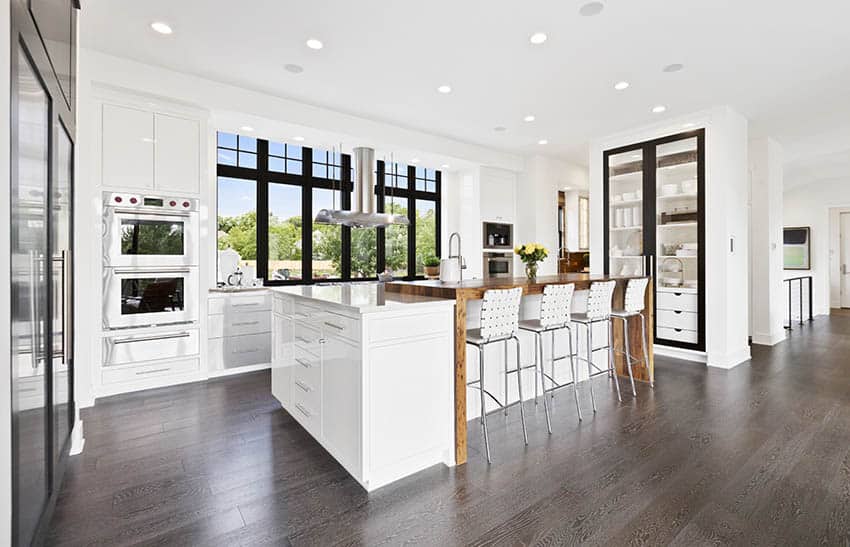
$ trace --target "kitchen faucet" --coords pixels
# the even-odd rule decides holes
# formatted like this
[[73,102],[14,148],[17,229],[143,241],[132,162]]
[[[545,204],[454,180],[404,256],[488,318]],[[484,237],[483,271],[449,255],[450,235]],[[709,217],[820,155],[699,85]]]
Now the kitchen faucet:
[[[461,235],[457,232],[453,232],[449,237],[448,248],[449,246],[449,259],[457,259],[459,268],[459,274],[460,284],[463,280],[463,270],[467,268],[465,261],[461,253]],[[452,242],[455,237],[457,238],[457,254],[455,255],[452,254]]]

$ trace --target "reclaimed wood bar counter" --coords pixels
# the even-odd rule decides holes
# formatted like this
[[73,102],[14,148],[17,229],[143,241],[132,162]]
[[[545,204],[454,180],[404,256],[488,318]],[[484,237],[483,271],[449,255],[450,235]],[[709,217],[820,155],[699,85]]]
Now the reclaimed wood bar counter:
[[[467,420],[466,327],[467,301],[480,300],[486,290],[522,287],[524,295],[542,294],[544,287],[549,284],[575,284],[577,290],[587,290],[592,282],[612,280],[618,282],[614,295],[614,307],[622,306],[627,281],[635,277],[608,276],[577,273],[570,273],[548,276],[539,276],[533,282],[524,277],[481,280],[468,280],[461,283],[443,283],[435,280],[390,282],[386,284],[386,291],[407,294],[437,297],[455,300],[455,455],[457,465],[467,462]],[[645,317],[649,341],[647,349],[649,363],[633,363],[634,380],[653,381],[654,360],[652,342],[654,329],[653,314],[653,288],[651,280],[646,293]],[[615,364],[618,374],[627,377],[625,358],[622,352],[624,347],[622,321],[614,321]],[[632,356],[642,356],[642,342],[640,322],[636,319],[629,322],[628,333]]]

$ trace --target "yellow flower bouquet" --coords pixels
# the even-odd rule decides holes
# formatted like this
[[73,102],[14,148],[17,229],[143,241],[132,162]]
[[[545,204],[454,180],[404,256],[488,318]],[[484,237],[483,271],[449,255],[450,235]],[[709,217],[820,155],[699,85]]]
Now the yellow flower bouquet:
[[515,252],[525,264],[526,274],[530,281],[536,278],[538,263],[542,261],[548,257],[548,249],[539,243],[527,243],[516,248]]

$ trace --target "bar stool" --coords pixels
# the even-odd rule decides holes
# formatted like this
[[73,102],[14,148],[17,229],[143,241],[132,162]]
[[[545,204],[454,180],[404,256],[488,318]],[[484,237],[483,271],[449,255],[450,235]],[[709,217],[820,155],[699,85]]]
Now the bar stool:
[[[507,408],[513,404],[519,404],[524,442],[528,444],[523,404],[521,371],[530,368],[536,368],[536,364],[522,367],[520,357],[520,343],[516,335],[518,328],[520,301],[522,294],[522,289],[518,287],[511,289],[494,289],[485,291],[482,302],[480,328],[467,330],[466,343],[477,348],[479,355],[479,380],[468,382],[466,386],[480,390],[481,417],[487,460],[491,464],[490,449],[486,418],[486,393],[499,407],[507,412]],[[487,345],[500,342],[505,343],[505,379],[510,374],[516,373],[519,399],[517,403],[508,404],[508,386],[506,381],[504,403],[484,388],[484,349]],[[509,370],[507,363],[507,342],[512,339],[516,344],[517,368]]]
[[[575,288],[574,284],[545,285],[541,302],[539,319],[523,320],[519,322],[519,329],[531,333],[535,336],[535,385],[539,375],[543,390],[543,402],[547,422],[548,432],[552,433],[549,407],[545,395],[569,384],[573,385],[578,418],[582,419],[578,398],[576,378],[577,369],[575,365],[572,338],[572,330],[570,321],[572,300]],[[559,385],[555,379],[555,362],[570,358],[571,374],[574,381]],[[555,332],[566,329],[569,342],[569,355],[555,357]],[[551,345],[550,374],[546,374],[544,365],[543,334],[547,332],[551,334]],[[546,379],[548,379],[551,387],[546,388]]]
[[[648,277],[639,279],[630,279],[627,284],[624,300],[624,305],[622,309],[616,309],[611,312],[611,319],[618,319],[623,321],[624,343],[625,352],[617,352],[625,354],[628,373],[630,378],[632,393],[635,398],[636,394],[632,368],[632,362],[638,363],[642,361],[637,358],[631,358],[630,345],[628,331],[628,319],[639,315],[641,321],[643,356],[643,365],[648,366],[646,326],[645,318],[643,314],[645,303],[645,295],[649,281]],[[650,384],[654,383],[651,377]]]
[[[572,314],[572,322],[585,327],[587,346],[586,357],[576,356],[579,360],[587,362],[590,385],[591,400],[594,413],[597,411],[593,388],[592,378],[597,375],[605,373],[614,379],[617,392],[618,401],[622,401],[619,383],[613,364],[613,342],[611,318],[613,293],[616,285],[616,281],[592,282],[591,284],[587,301],[587,313]],[[608,331],[608,341],[607,346],[593,347],[593,325],[599,323],[605,323]],[[607,370],[602,370],[593,363],[593,352],[603,349],[608,349],[608,365]]]

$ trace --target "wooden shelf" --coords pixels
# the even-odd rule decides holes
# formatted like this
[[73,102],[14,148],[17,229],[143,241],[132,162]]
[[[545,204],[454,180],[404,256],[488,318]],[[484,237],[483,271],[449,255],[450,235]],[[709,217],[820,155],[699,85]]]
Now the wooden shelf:
[[658,198],[660,200],[675,199],[694,199],[698,198],[698,193],[690,193],[688,194],[662,195],[659,195]]
[[632,205],[639,204],[643,203],[643,199],[634,199],[636,200],[620,201],[610,201],[610,207],[613,208],[620,206],[627,206]]
[[656,226],[659,228],[664,228],[689,227],[694,227],[698,225],[698,221],[692,221],[690,222],[681,222],[677,223],[659,224]]
[[667,255],[659,255],[658,259],[697,259],[699,255],[691,256],[687,256]]
[[614,228],[610,228],[610,231],[614,232],[615,231],[632,231],[641,230],[644,228],[641,226],[637,226],[635,227],[626,227]]
[[686,151],[658,157],[656,161],[657,165],[657,168],[666,168],[692,163],[697,163],[698,158],[696,149],[691,151]]

